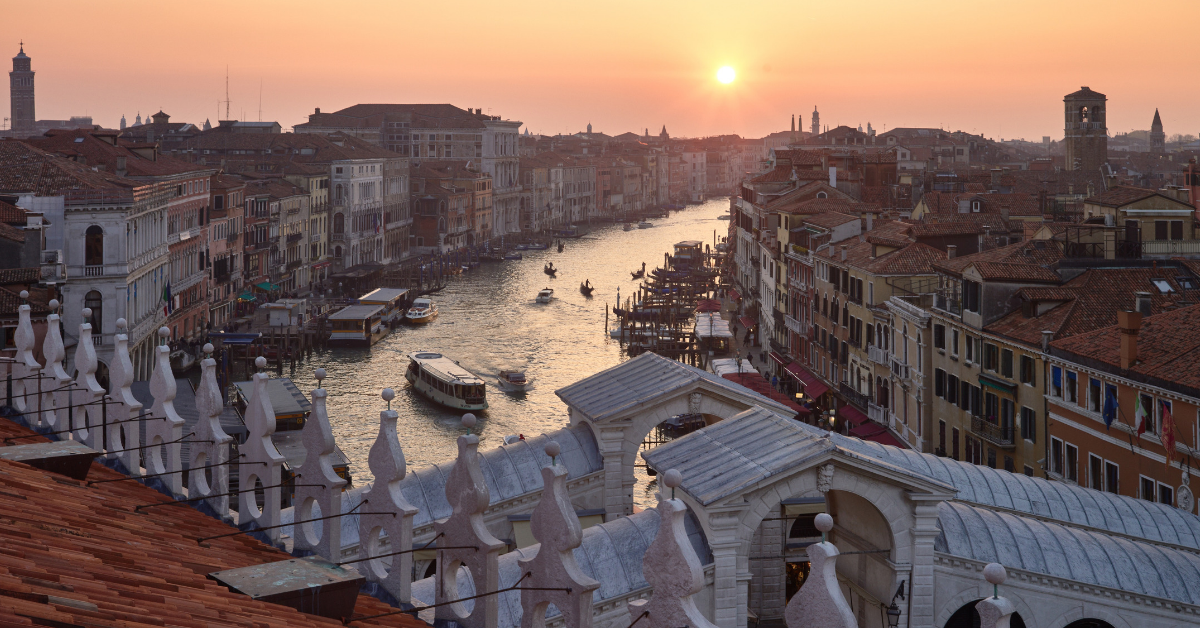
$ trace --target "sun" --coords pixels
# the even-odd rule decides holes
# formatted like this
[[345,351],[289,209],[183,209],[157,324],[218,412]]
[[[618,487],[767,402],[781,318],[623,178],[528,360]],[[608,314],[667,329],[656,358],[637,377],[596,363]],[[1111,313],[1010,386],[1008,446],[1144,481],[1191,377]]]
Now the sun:
[[717,72],[716,76],[718,81],[724,84],[732,83],[736,77],[736,71],[731,66],[722,66]]

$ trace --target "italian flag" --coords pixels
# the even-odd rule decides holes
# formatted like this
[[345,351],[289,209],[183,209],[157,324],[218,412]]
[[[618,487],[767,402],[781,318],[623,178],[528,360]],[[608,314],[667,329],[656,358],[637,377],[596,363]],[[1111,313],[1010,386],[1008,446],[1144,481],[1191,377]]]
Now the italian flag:
[[1166,452],[1166,463],[1168,468],[1170,468],[1175,452],[1176,439],[1174,434],[1175,430],[1173,416],[1170,409],[1165,402],[1160,401],[1162,414],[1162,423],[1160,431],[1160,438]]
[[1136,433],[1140,436],[1146,431],[1147,417],[1147,409],[1142,404],[1142,400],[1141,395],[1137,395],[1137,404],[1135,414],[1135,423]]

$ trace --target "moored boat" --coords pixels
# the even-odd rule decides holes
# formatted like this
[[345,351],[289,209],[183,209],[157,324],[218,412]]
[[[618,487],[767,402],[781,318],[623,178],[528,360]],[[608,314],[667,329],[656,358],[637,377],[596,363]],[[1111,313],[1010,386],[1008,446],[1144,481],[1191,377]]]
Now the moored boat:
[[545,243],[532,243],[527,246],[527,250],[546,250],[549,248],[549,244]]
[[328,319],[331,325],[330,346],[351,346],[368,347],[377,342],[390,331],[382,319],[387,306],[369,304],[367,305],[350,305],[331,315]]
[[439,353],[422,351],[410,354],[410,364],[404,375],[416,391],[433,401],[448,407],[460,410],[485,410],[488,406],[486,400],[486,387],[484,381],[454,361]]
[[650,228],[654,226],[653,223],[643,220],[644,221],[640,221],[637,225],[639,229],[643,229]]
[[391,324],[397,322],[403,318],[405,310],[403,303],[409,291],[405,289],[379,288],[358,298],[359,305],[376,305],[383,306],[382,320],[386,324]]
[[523,258],[522,254],[518,252],[511,252],[513,253],[508,253],[504,255],[503,260],[522,260]]
[[419,298],[414,300],[413,305],[409,309],[405,315],[407,322],[414,324],[421,324],[431,322],[438,314],[438,308],[429,298]]

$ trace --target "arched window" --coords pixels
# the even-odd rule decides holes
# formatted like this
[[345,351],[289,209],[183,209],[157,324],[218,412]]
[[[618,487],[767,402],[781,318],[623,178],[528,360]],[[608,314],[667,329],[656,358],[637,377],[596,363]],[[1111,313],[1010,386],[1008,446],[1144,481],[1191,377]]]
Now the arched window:
[[335,201],[343,201],[343,186],[339,183],[335,188]]
[[342,247],[340,245],[335,247],[334,252],[334,256],[337,258],[341,258],[343,255],[342,251]]
[[1089,108],[1085,106],[1080,109],[1080,118],[1081,122],[1085,123],[1089,122]]
[[85,265],[93,266],[103,265],[104,232],[98,225],[93,225],[88,227],[85,233]]
[[91,309],[91,314],[90,321],[92,328],[93,334],[98,334],[102,333],[102,317],[103,297],[99,291],[93,290],[85,294],[84,307]]
[[339,212],[334,215],[334,227],[333,232],[337,234],[344,233],[344,223],[345,219],[343,214]]
[[816,194],[816,198],[828,198],[828,194],[826,192],[822,191]]

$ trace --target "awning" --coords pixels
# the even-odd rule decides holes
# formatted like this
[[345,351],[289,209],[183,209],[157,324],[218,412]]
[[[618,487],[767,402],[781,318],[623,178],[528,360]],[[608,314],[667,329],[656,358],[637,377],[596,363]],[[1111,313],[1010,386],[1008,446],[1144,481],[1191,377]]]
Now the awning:
[[720,301],[713,299],[702,299],[697,302],[696,308],[696,312],[719,312],[721,309],[721,305]]
[[1016,386],[990,377],[982,374],[979,374],[979,381],[982,386],[990,387],[1000,392],[1015,396]]
[[863,440],[906,449],[909,447],[891,434],[887,427],[876,423],[867,422],[849,431],[850,436],[855,436]]
[[278,290],[279,286],[275,284],[268,282],[261,282],[263,283],[255,284],[254,288],[264,291],[271,291]]
[[774,351],[770,351],[769,355],[771,359],[782,366],[787,363],[787,358]]
[[320,269],[328,267],[332,265],[332,261],[323,261],[312,264],[312,269]]
[[838,414],[853,426],[859,426],[865,423],[869,423],[869,417],[856,408],[850,405],[845,405],[838,409]]
[[730,290],[729,295],[731,300],[737,301],[742,299],[741,294],[736,290]]
[[806,395],[814,399],[819,398],[829,390],[829,387],[813,374],[797,362],[792,362],[785,367],[786,371],[791,374],[804,384],[805,388],[804,391]]
[[753,319],[747,316],[741,316],[738,320],[740,324],[741,324],[748,329],[750,329],[756,326],[757,322]]
[[249,292],[244,292],[237,297],[238,301],[248,302],[252,302],[256,300],[256,297]]

